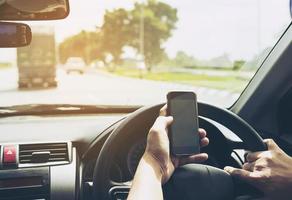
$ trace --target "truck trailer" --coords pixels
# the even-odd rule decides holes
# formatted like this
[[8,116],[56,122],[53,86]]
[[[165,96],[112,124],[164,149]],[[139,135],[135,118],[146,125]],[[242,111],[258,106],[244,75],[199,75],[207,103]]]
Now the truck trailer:
[[56,72],[56,55],[55,36],[53,27],[37,26],[32,28],[32,40],[30,46],[22,47],[17,49],[17,55],[18,77],[18,88],[46,87],[57,87]]

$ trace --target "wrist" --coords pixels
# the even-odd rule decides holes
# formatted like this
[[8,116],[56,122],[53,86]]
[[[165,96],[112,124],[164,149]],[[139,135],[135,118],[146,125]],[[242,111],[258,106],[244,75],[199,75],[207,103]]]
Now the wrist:
[[142,157],[141,160],[141,164],[145,164],[151,167],[155,173],[156,176],[158,180],[162,183],[164,171],[158,160],[154,156],[150,154],[145,152]]

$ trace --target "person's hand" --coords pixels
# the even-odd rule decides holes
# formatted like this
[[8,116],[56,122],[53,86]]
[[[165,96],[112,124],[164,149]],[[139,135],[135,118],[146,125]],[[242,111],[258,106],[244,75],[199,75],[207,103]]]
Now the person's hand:
[[[208,159],[208,155],[206,153],[202,153],[181,158],[171,156],[170,153],[168,133],[167,127],[172,123],[173,119],[171,116],[166,116],[166,111],[167,107],[165,105],[160,111],[160,116],[156,120],[154,124],[148,133],[146,150],[142,158],[146,160],[154,166],[158,166],[161,173],[162,184],[163,183],[167,182],[173,173],[176,168],[181,165],[192,163],[203,162]],[[202,129],[199,129],[199,133],[201,140],[201,147],[207,146],[209,144],[209,140],[206,136],[206,131]]]
[[263,192],[268,199],[273,200],[292,200],[292,158],[288,156],[285,152],[281,150],[273,140],[269,139],[264,141],[268,145],[268,150],[260,152],[250,153],[247,156],[247,163],[243,164],[243,169],[238,169],[230,167],[225,167],[225,170],[232,175],[246,181],[257,188]]

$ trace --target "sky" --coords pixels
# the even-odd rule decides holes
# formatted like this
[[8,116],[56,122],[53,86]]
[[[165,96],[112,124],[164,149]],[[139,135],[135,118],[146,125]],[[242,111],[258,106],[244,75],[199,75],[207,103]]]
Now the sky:
[[[250,59],[262,49],[266,47],[274,45],[277,40],[289,24],[291,20],[289,12],[289,0],[165,0],[165,2],[178,9],[178,20],[177,27],[172,36],[164,45],[167,53],[172,57],[179,51],[183,51],[199,59],[210,59],[224,54],[228,54],[232,60],[239,59]],[[103,22],[103,16],[106,9],[110,10],[118,7],[131,8],[135,0],[69,0],[71,9],[70,15],[64,20],[45,22],[29,22],[30,25],[51,25],[55,27],[56,37],[58,42],[62,42],[65,38],[84,30],[94,30],[96,26],[101,26]],[[0,61],[15,59],[15,49],[0,49]]]

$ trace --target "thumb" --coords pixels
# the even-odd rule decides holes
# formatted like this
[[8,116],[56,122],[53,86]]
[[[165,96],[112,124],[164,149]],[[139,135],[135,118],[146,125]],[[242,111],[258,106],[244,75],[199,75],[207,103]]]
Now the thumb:
[[243,180],[248,181],[251,179],[251,174],[250,174],[251,172],[241,169],[230,167],[228,166],[223,169],[232,176],[236,177]]
[[166,118],[165,116],[165,121],[167,126],[171,124],[173,121],[173,117],[171,116],[167,116]]
[[163,116],[159,116],[154,123],[153,126],[154,127],[166,128],[168,126],[173,122],[173,117],[171,116],[166,116],[168,117]]

